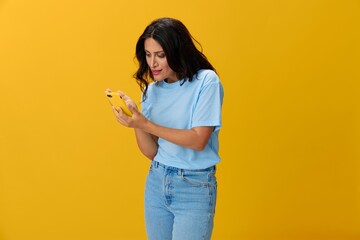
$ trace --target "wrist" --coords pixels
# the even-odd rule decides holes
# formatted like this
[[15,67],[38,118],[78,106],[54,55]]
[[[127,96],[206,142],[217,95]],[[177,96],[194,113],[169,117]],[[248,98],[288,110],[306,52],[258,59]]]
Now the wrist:
[[153,134],[152,133],[151,131],[153,123],[149,120],[147,119],[146,119],[141,129],[146,132],[149,133]]

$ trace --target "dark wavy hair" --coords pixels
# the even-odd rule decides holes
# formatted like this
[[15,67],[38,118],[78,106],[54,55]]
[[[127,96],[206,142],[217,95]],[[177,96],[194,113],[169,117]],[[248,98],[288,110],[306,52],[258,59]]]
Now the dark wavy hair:
[[[146,55],[144,47],[145,39],[152,38],[158,42],[163,49],[169,66],[176,74],[178,79],[181,79],[182,84],[188,81],[192,81],[194,74],[196,78],[199,69],[209,69],[216,71],[214,67],[210,63],[202,52],[201,44],[195,39],[192,36],[188,30],[182,22],[176,19],[170,18],[160,18],[155,20],[149,25],[146,27],[142,35],[140,36],[136,45],[136,58],[138,61],[139,67],[134,76],[143,94],[143,100],[145,100],[148,86],[154,79],[146,60]],[[200,46],[200,51],[196,48],[194,41]]]

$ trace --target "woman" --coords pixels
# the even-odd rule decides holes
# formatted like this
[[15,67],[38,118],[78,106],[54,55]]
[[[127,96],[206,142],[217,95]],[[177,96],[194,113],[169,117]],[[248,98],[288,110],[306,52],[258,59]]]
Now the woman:
[[207,59],[196,47],[193,38],[185,26],[178,20],[170,18],[162,18],[154,21],[148,26],[138,40],[136,47],[136,56],[140,66],[134,76],[139,84],[142,91],[142,112],[140,112],[134,102],[120,90],[119,93],[126,102],[129,109],[133,114],[129,117],[120,109],[113,108],[117,121],[123,125],[134,129],[138,146],[142,153],[152,161],[146,183],[145,198],[145,214],[148,239],[153,240],[191,240],[210,239],[213,227],[217,188],[215,173],[215,166],[220,160],[218,153],[218,136],[221,125],[221,109],[223,98],[223,88],[216,73],[214,68]]

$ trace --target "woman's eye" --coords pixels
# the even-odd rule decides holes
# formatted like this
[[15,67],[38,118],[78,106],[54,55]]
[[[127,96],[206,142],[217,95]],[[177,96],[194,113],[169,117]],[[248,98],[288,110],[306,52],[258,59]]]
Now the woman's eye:
[[165,54],[159,54],[158,57],[160,58],[164,58],[165,56]]

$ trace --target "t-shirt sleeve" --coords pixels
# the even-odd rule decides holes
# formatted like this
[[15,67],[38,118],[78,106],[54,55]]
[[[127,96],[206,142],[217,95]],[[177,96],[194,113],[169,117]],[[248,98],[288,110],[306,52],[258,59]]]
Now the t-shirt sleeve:
[[222,123],[222,106],[224,93],[222,85],[217,75],[215,73],[211,74],[207,74],[205,77],[204,83],[201,87],[197,101],[195,107],[192,119],[192,127],[205,126],[211,126],[215,127],[214,131],[218,131],[221,127]]

